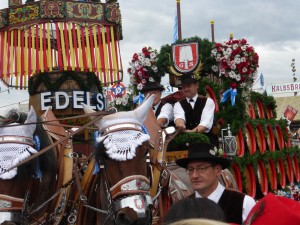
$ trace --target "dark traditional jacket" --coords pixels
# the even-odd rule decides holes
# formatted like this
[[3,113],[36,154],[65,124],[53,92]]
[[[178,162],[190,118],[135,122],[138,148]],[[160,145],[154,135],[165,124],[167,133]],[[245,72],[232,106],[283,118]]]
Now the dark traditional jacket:
[[[242,216],[243,210],[243,205],[245,194],[240,192],[235,191],[233,190],[225,189],[218,203],[218,204],[222,209],[225,215],[227,223],[231,223],[242,224],[243,220]],[[195,193],[191,195],[189,196],[191,197],[195,197]]]
[[185,113],[186,127],[186,129],[192,130],[193,129],[200,124],[201,116],[207,100],[207,98],[203,96],[198,96],[193,109],[189,102],[185,99],[181,100],[180,103]]

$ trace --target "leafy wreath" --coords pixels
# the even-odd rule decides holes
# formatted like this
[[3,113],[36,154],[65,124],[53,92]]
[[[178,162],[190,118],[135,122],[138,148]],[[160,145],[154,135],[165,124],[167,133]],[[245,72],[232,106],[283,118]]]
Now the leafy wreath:
[[53,75],[53,73],[48,73],[48,72],[37,74],[39,75],[32,76],[29,80],[29,96],[39,93],[36,91],[42,82],[48,90],[54,92],[58,90],[59,90],[60,86],[69,79],[76,81],[81,90],[85,91],[89,91],[92,86],[96,84],[97,91],[101,93],[102,92],[102,88],[101,83],[99,79],[95,74],[95,73],[90,72],[86,73],[87,77],[85,78],[81,77],[82,73],[80,73],[72,71],[63,71],[61,76],[54,82],[51,82],[51,75]]
[[205,143],[210,143],[210,141],[207,135],[199,133],[182,133],[177,136],[169,143],[168,148],[169,151],[182,150],[186,150],[191,144],[196,143],[202,142]]
[[[203,67],[199,75],[204,76],[211,73],[211,67],[214,63],[213,59],[210,55],[211,50],[213,45],[208,39],[202,39],[197,36],[177,41],[176,44],[179,43],[194,42],[198,42],[199,48],[199,55],[201,63],[203,63]],[[157,67],[162,69],[165,73],[170,73],[169,68],[171,65],[172,61],[170,58],[172,49],[171,45],[167,44],[162,46],[160,50],[160,54],[158,56]]]

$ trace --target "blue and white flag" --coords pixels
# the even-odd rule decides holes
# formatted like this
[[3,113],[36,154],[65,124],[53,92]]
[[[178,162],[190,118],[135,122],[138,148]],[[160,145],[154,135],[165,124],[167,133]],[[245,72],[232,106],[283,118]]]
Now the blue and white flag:
[[262,72],[260,75],[260,83],[262,89],[264,86],[264,78]]
[[178,24],[177,11],[175,11],[174,26],[173,40],[173,44],[174,42],[175,44],[178,39]]

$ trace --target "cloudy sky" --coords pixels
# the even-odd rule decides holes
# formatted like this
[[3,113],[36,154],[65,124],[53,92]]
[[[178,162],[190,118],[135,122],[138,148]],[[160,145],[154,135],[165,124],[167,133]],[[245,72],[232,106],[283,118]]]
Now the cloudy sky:
[[[296,68],[300,68],[300,26],[298,26],[299,16],[300,2],[295,0],[263,0],[242,1],[236,0],[215,0],[211,1],[197,0],[181,0],[182,34],[183,38],[195,36],[211,39],[210,21],[215,20],[215,41],[220,42],[227,41],[231,32],[236,39],[246,38],[250,45],[254,46],[256,51],[260,56],[258,74],[263,73],[266,84],[288,82],[292,82],[292,75],[291,66],[292,58],[295,58]],[[130,59],[135,52],[140,52],[144,46],[150,46],[158,50],[165,44],[171,44],[173,39],[174,18],[176,9],[176,0],[119,0],[122,16],[124,38],[121,42],[121,51],[125,77],[127,76],[126,71]],[[7,92],[1,92],[6,88],[2,86],[0,96],[0,108],[6,105],[16,103],[28,99],[28,95],[26,91],[21,91],[11,90],[9,95]],[[9,0],[0,0],[0,8],[6,8]],[[296,70],[296,76],[300,80],[299,74]],[[166,84],[167,79],[163,80]]]

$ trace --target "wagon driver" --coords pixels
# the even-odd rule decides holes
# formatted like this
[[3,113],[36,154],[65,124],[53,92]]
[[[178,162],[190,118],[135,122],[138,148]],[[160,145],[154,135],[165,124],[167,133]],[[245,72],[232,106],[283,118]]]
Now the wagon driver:
[[182,88],[185,98],[182,100],[175,103],[174,108],[174,121],[177,128],[184,128],[185,132],[189,132],[208,133],[213,125],[214,113],[215,105],[212,99],[207,97],[198,95],[198,84],[197,80],[193,74],[186,74],[182,75],[181,82]]

